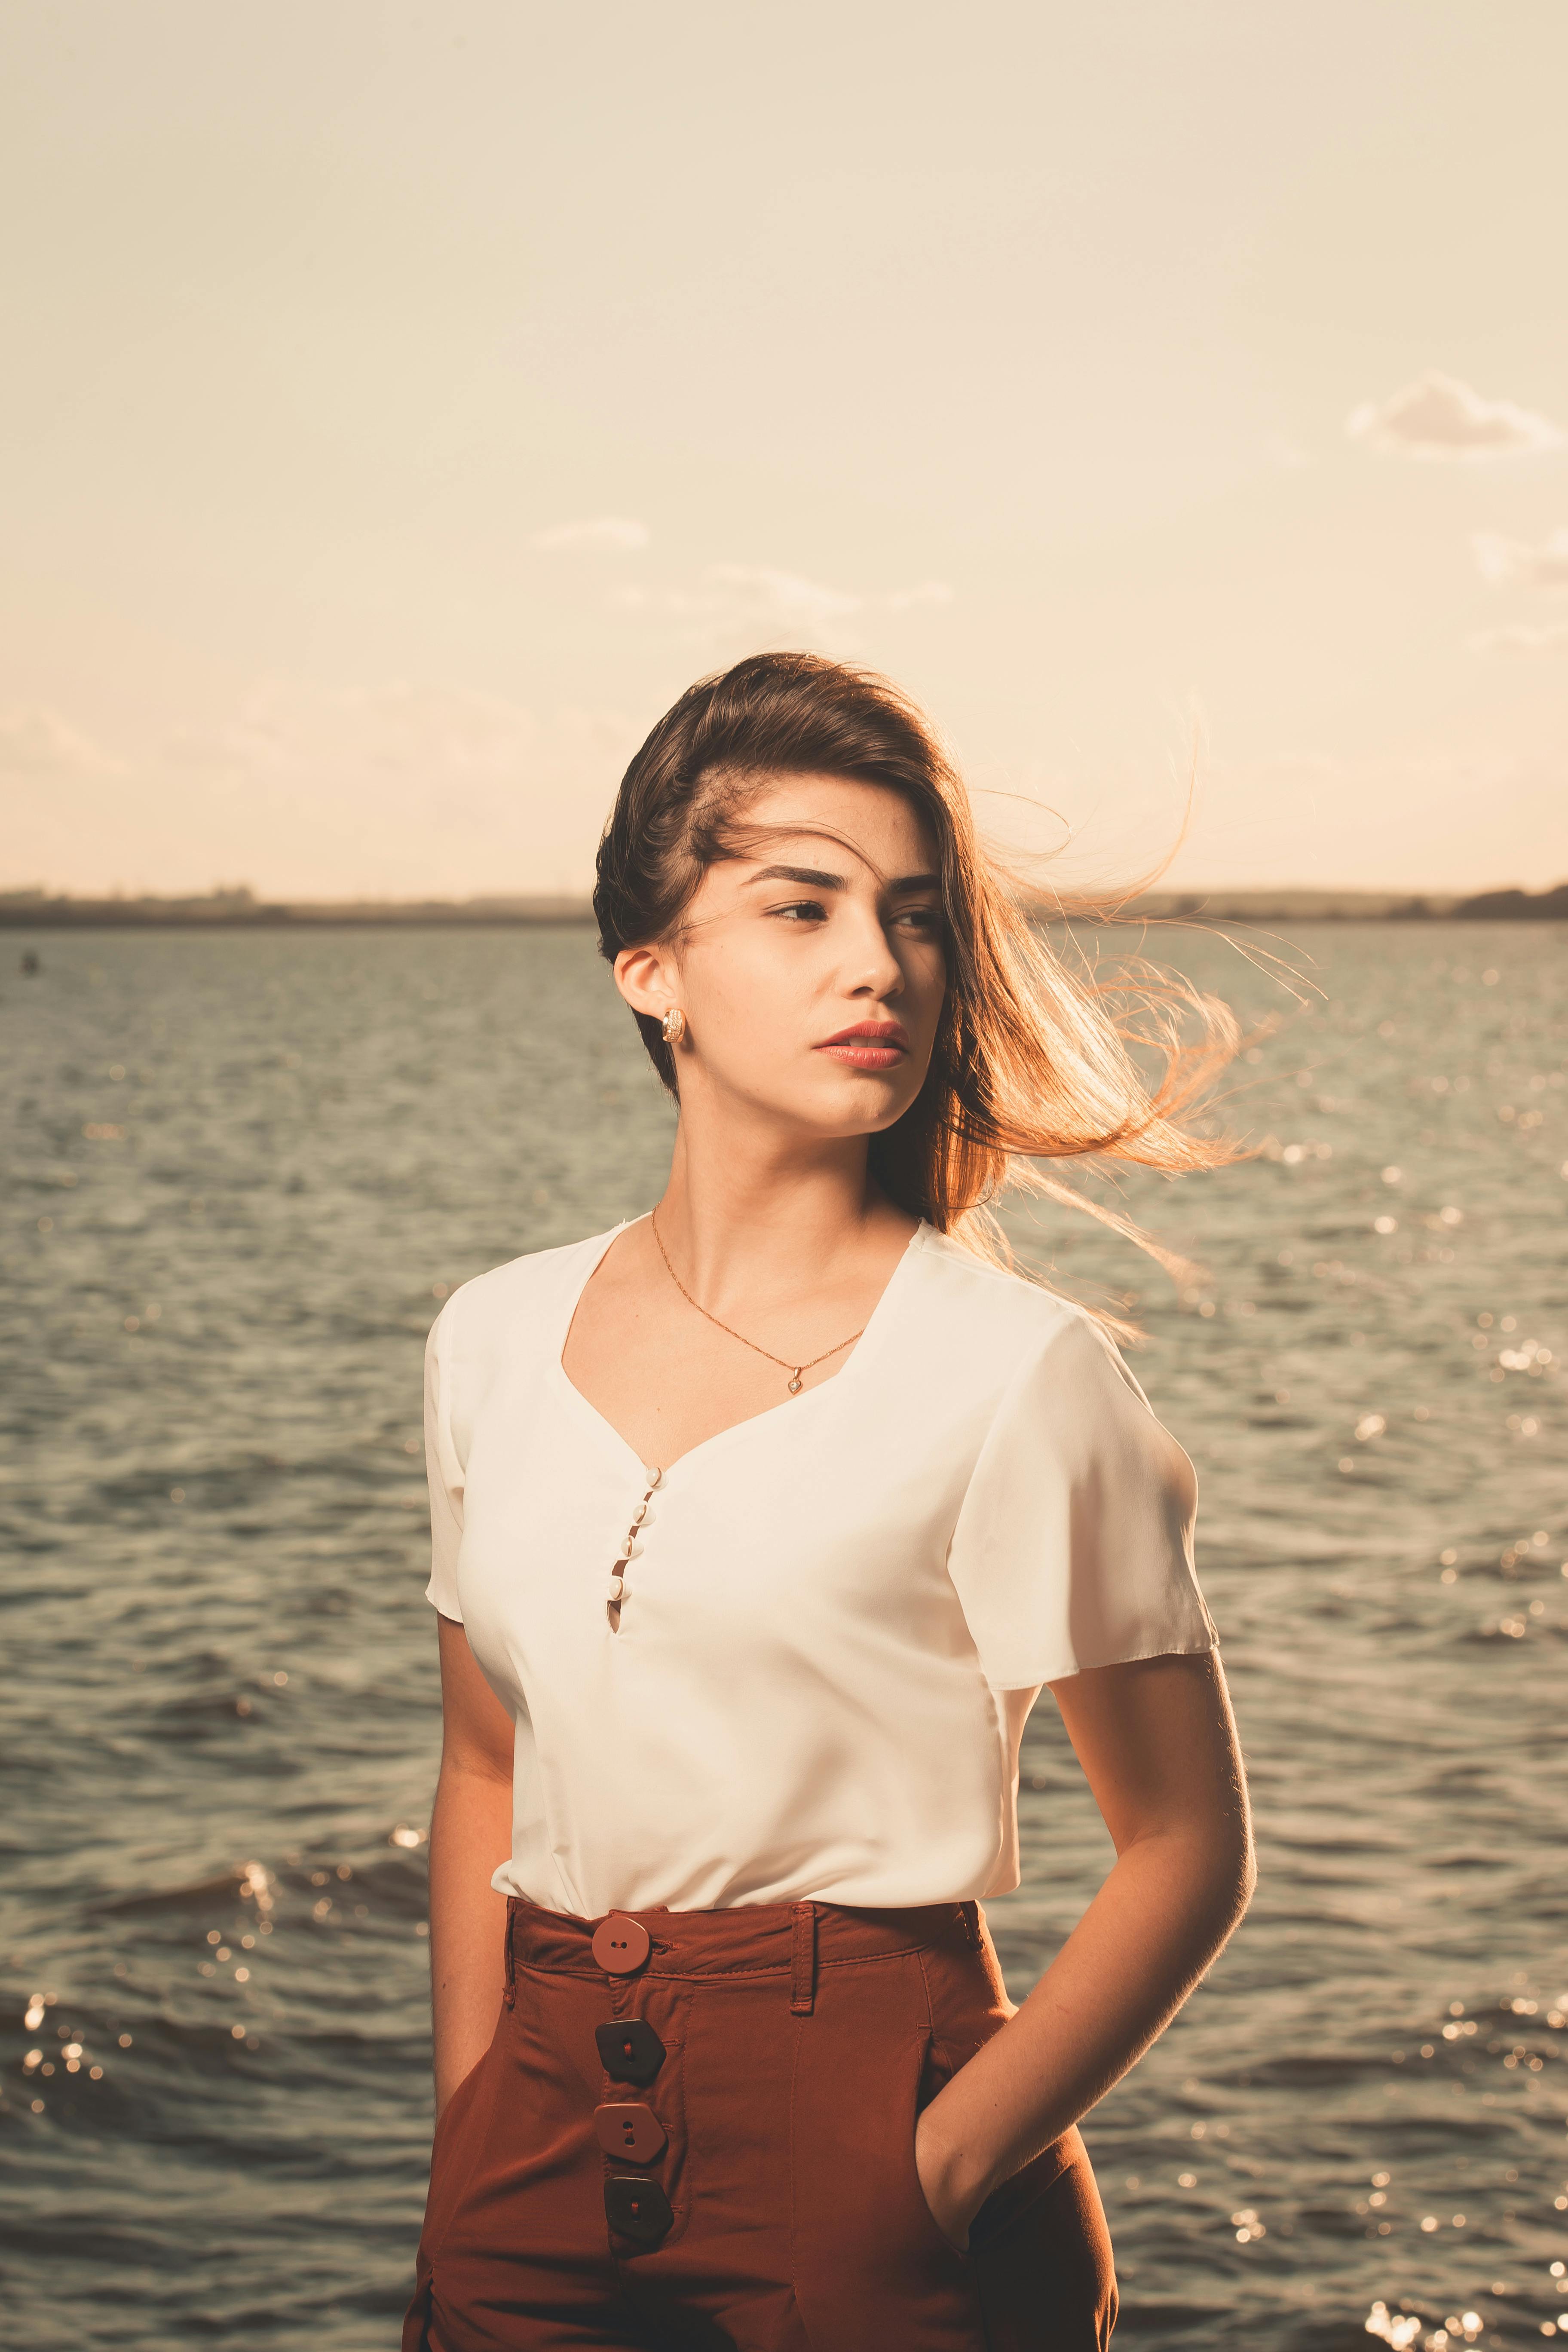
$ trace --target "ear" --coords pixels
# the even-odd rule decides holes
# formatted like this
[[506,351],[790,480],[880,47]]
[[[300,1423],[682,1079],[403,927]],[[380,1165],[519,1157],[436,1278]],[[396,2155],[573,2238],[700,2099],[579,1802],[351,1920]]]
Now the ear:
[[613,968],[615,982],[621,996],[634,1012],[659,1020],[679,1002],[679,976],[674,958],[668,948],[654,944],[624,949],[616,955]]

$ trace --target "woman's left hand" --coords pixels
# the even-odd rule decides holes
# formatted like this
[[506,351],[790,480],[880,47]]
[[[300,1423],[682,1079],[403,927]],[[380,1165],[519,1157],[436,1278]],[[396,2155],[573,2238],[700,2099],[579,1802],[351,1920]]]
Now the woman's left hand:
[[937,2110],[938,2102],[932,2101],[917,2117],[915,2138],[915,2164],[921,2191],[937,2228],[960,2252],[967,2252],[971,2224],[984,2200],[984,2191],[965,2190],[959,2182],[956,2152],[944,2143]]
[[1028,1998],[952,2075],[918,2117],[914,2137],[917,2177],[936,2226],[958,2251],[968,2253],[971,2226],[989,2194],[1084,2116],[1160,2031],[1215,1956],[1245,1908],[1254,1876],[1242,1764],[1217,1655],[1170,1655],[1084,1671],[1050,1686],[1118,1851],[1116,1865]]

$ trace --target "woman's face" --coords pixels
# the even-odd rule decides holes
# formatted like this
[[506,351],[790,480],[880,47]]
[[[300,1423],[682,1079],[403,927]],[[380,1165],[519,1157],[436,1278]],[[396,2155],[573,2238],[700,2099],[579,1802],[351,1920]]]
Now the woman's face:
[[683,1110],[702,1103],[748,1112],[825,1139],[874,1132],[890,1126],[914,1100],[926,1074],[945,993],[944,929],[934,842],[923,819],[891,789],[829,776],[784,776],[751,796],[741,814],[743,825],[764,829],[755,855],[726,860],[708,869],[674,940],[664,946],[625,950],[616,962],[617,986],[636,1009],[660,1017],[674,1004],[686,1013],[686,1035],[675,1051]]

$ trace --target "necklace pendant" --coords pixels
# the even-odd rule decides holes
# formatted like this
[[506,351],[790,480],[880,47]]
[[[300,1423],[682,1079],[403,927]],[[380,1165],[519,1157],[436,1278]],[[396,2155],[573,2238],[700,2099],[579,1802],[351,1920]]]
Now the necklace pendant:
[[800,1392],[803,1385],[800,1368],[796,1368],[793,1376],[787,1383],[788,1392],[793,1395]]

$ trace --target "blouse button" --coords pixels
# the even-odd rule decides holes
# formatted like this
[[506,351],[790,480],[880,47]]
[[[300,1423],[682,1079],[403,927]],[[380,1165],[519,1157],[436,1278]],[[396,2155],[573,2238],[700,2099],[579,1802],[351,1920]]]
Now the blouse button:
[[649,1493],[659,1485],[662,1477],[662,1470],[658,1467],[649,1467],[646,1472],[648,1481]]
[[623,1548],[622,1558],[626,1560],[641,1557],[643,1549],[641,1541],[634,1538],[626,1543]]
[[617,1574],[612,1574],[608,1580],[607,1598],[612,1601],[618,1601],[623,1598],[625,1588],[623,1578]]

